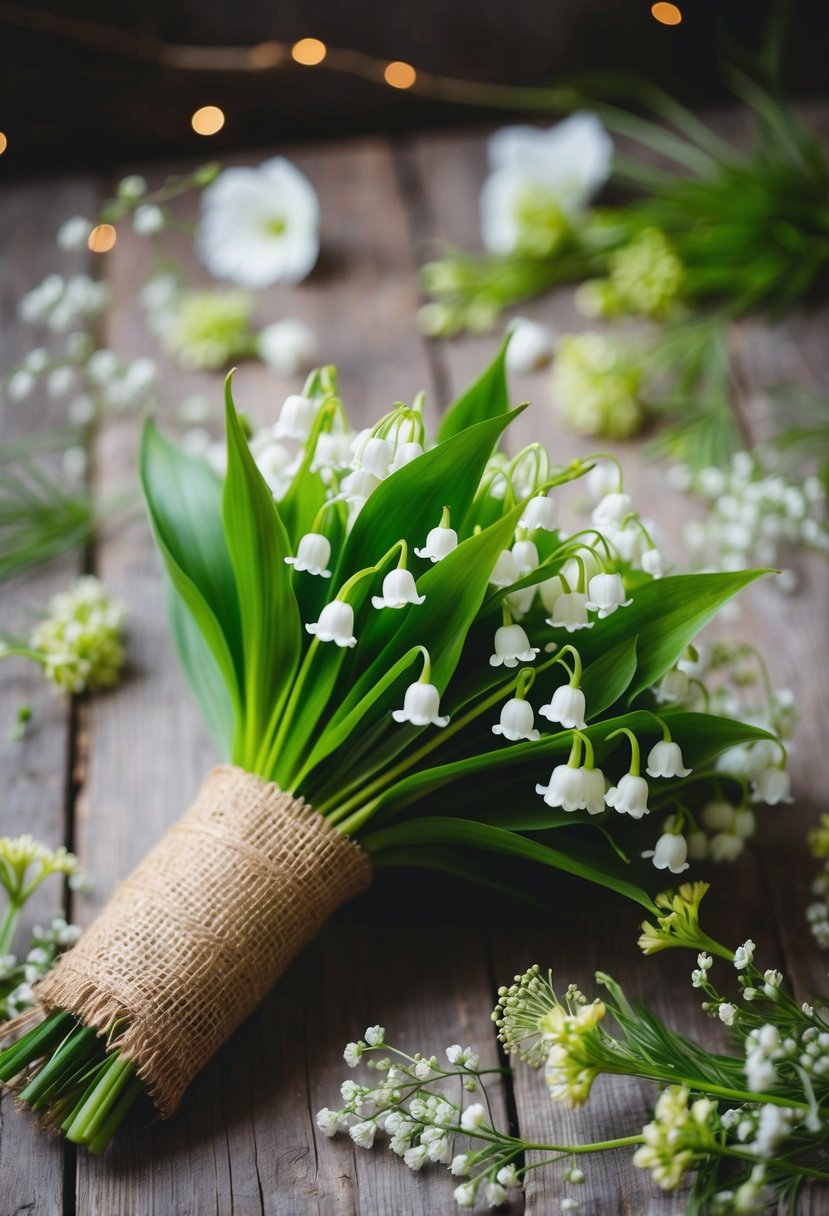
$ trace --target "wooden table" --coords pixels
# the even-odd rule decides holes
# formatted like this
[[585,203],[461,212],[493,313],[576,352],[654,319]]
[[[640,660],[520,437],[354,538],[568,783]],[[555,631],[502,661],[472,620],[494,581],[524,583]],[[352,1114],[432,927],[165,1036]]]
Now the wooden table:
[[[0,1214],[62,1216],[304,1216],[309,1213],[373,1216],[442,1216],[456,1211],[450,1178],[442,1168],[414,1175],[384,1149],[364,1153],[343,1136],[329,1142],[314,1128],[314,1111],[337,1100],[344,1042],[380,1020],[395,1043],[431,1054],[454,1042],[473,1043],[493,1065],[499,1057],[489,1016],[496,986],[534,961],[553,967],[562,990],[571,979],[593,992],[592,970],[608,966],[632,993],[645,994],[671,1024],[712,1041],[718,1033],[699,1010],[688,978],[694,960],[680,951],[645,960],[636,951],[637,909],[582,885],[550,878],[551,912],[543,917],[416,874],[385,881],[329,924],[244,1028],[203,1072],[173,1123],[137,1120],[101,1160],[38,1132],[4,1097],[0,1127]],[[185,808],[215,757],[172,655],[162,608],[161,570],[145,522],[139,516],[92,547],[87,562],[129,606],[129,673],[116,692],[71,704],[51,696],[32,669],[19,662],[0,665],[0,773],[3,832],[25,832],[75,848],[95,880],[91,893],[69,897],[68,911],[82,924],[95,915],[115,883]],[[423,387],[433,416],[492,355],[494,337],[427,343],[413,325],[418,296],[414,271],[437,236],[470,246],[477,242],[477,197],[484,170],[484,135],[461,134],[388,143],[380,139],[289,150],[320,192],[324,258],[306,285],[264,293],[260,317],[303,316],[317,331],[323,358],[338,365],[345,399],[358,426]],[[715,873],[707,914],[716,935],[736,945],[751,933],[764,963],[783,968],[800,993],[825,982],[826,962],[811,946],[802,916],[813,866],[805,854],[803,832],[825,805],[829,568],[819,560],[795,560],[804,577],[803,593],[786,599],[768,581],[746,593],[739,631],[769,650],[774,680],[795,689],[803,714],[793,762],[797,804],[763,813],[764,848]],[[85,177],[6,187],[0,194],[0,225],[7,247],[2,284],[2,367],[9,368],[35,341],[13,314],[19,296],[62,262],[52,238],[61,220],[74,213],[91,215],[117,181]],[[521,1065],[495,1094],[499,1114],[529,1138],[576,1142],[639,1130],[654,1095],[646,1084],[600,1082],[586,1111],[571,1113],[549,1104],[541,1079]],[[785,377],[827,389],[826,313],[793,318],[773,333],[749,324],[733,333],[747,439],[769,426],[756,398],[757,386]],[[124,355],[159,354],[134,297],[148,271],[146,245],[122,225],[117,248],[93,268],[107,277],[115,299],[102,339]],[[682,1199],[655,1195],[649,1179],[623,1159],[606,1156],[589,1163],[582,1210],[591,1216],[682,1212]],[[688,504],[666,489],[664,473],[631,444],[624,452],[632,490],[645,515],[657,515],[675,541]],[[102,493],[133,483],[138,424],[134,416],[110,420],[99,438],[94,481]],[[533,400],[517,439],[544,438],[560,460],[588,449],[556,424],[544,374],[515,380],[513,394]],[[80,559],[69,558],[1,588],[0,623],[12,627],[80,569]],[[284,395],[298,387],[250,364],[237,373],[238,401],[260,420],[271,422]],[[542,1216],[560,1210],[561,1177],[541,1170],[510,1210]],[[43,399],[1,406],[4,439],[58,418],[59,408]],[[562,332],[583,326],[567,290],[522,308]],[[220,378],[183,375],[163,361],[166,399],[205,389],[219,405]],[[8,742],[6,734],[22,701],[34,708],[33,725],[22,743]],[[31,918],[46,915],[56,898],[54,888],[37,901]],[[826,1196],[803,1199],[803,1211],[826,1212]]]

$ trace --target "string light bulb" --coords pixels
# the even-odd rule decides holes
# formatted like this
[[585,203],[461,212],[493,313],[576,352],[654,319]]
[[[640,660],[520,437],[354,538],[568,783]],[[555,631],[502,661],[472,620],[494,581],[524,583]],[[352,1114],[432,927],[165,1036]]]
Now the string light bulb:
[[8,141],[7,137],[4,132],[0,131],[0,155],[2,155],[6,150],[8,146]]
[[87,240],[87,244],[90,251],[96,253],[107,253],[115,246],[117,238],[116,228],[112,224],[102,223],[92,228]]
[[672,26],[680,24],[682,20],[682,15],[681,11],[677,5],[659,0],[659,2],[653,4],[651,8],[651,14],[658,22],[665,25]]
[[417,76],[415,69],[409,64],[403,61],[391,61],[384,70],[384,77],[387,84],[396,89],[409,89],[415,84]]
[[291,54],[294,61],[305,66],[316,66],[324,60],[327,54],[327,47],[321,40],[311,37],[307,37],[296,42],[291,49]]
[[225,123],[225,114],[217,105],[205,105],[196,110],[191,117],[191,126],[196,133],[203,136],[211,136],[221,130]]

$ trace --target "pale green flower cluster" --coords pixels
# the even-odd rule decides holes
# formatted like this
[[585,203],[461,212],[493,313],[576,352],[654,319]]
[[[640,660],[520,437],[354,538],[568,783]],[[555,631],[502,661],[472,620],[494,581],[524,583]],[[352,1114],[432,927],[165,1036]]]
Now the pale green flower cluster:
[[613,440],[627,439],[637,433],[645,419],[645,409],[642,397],[644,376],[632,350],[624,343],[610,336],[597,333],[563,335],[559,341],[553,366],[551,384],[554,401],[566,424],[577,433]]
[[577,295],[578,306],[585,315],[611,317],[627,314],[639,315],[663,321],[674,308],[680,296],[684,278],[684,266],[663,231],[653,227],[642,230],[633,240],[608,255],[609,278],[588,281],[579,288]]
[[109,686],[116,683],[125,658],[122,636],[125,614],[123,606],[111,597],[102,583],[94,576],[84,576],[69,589],[54,596],[49,603],[47,616],[33,630],[30,640],[31,656],[41,663],[45,677],[58,688],[76,694],[89,689]]
[[645,1142],[634,1154],[633,1163],[638,1167],[648,1169],[659,1187],[668,1190],[676,1189],[681,1184],[684,1174],[692,1166],[695,1156],[710,1151],[715,1145],[715,1135],[710,1122],[717,1108],[716,1103],[706,1098],[699,1098],[689,1104],[690,1091],[687,1086],[669,1086],[660,1094],[655,1107],[654,1119],[643,1127],[642,1132]]
[[188,370],[214,369],[227,366],[235,360],[250,356],[255,350],[254,335],[251,326],[254,308],[254,297],[247,291],[218,289],[201,291],[182,291],[175,294],[154,320],[165,348]]

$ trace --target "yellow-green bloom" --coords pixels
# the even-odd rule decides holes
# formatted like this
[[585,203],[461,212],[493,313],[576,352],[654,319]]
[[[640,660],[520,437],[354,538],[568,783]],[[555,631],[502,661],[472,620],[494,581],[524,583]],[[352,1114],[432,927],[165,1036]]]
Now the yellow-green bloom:
[[676,891],[666,891],[656,897],[655,904],[663,913],[656,918],[656,924],[644,921],[638,944],[643,953],[649,955],[671,947],[682,946],[708,950],[721,956],[731,959],[734,955],[701,931],[699,915],[700,903],[710,884],[703,882],[683,883]]
[[634,1153],[633,1162],[636,1166],[650,1170],[653,1179],[661,1189],[672,1190],[680,1186],[684,1174],[691,1166],[696,1155],[707,1150],[715,1144],[715,1134],[710,1122],[717,1109],[716,1103],[702,1097],[688,1106],[689,1092],[685,1086],[669,1086],[660,1096],[656,1103],[654,1119],[642,1128],[645,1144]]
[[224,368],[235,359],[249,356],[255,351],[255,336],[251,328],[254,300],[248,292],[232,290],[214,290],[210,291],[186,291],[178,294],[165,312],[161,336],[165,348],[187,369],[207,369]]
[[[6,890],[13,903],[23,902],[45,878],[54,873],[60,873],[68,876],[77,873],[79,865],[77,858],[62,846],[53,851],[28,834],[15,837],[0,837],[0,883]],[[33,874],[28,873],[32,867],[37,867]]]
[[684,267],[664,232],[657,228],[648,228],[639,233],[629,244],[615,251],[609,257],[611,291],[620,304],[620,310],[663,320],[677,301],[684,280]]
[[555,402],[566,424],[577,433],[613,440],[627,439],[637,433],[646,418],[642,400],[643,373],[630,347],[616,338],[597,333],[585,333],[576,335],[564,335],[559,341],[553,365],[551,385]]

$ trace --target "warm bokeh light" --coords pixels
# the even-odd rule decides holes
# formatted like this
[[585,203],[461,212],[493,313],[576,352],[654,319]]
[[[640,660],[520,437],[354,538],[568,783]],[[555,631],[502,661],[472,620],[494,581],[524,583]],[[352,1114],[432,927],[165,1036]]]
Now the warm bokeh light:
[[112,224],[104,223],[95,226],[89,234],[87,242],[89,250],[95,253],[106,253],[116,245],[117,233],[115,228]]
[[6,151],[8,144],[8,140],[4,132],[0,131],[0,156]]
[[384,73],[385,80],[390,86],[400,89],[407,89],[413,86],[416,80],[416,70],[409,64],[402,61],[392,61],[386,67]]
[[208,136],[216,134],[225,125],[225,116],[223,111],[215,105],[205,105],[194,112],[191,118],[191,124],[194,131],[199,135]]
[[250,59],[253,66],[260,69],[272,68],[280,64],[286,56],[286,51],[282,44],[275,41],[265,41],[253,47],[250,52]]
[[673,3],[664,2],[660,2],[654,3],[651,8],[652,16],[659,22],[666,25],[678,25],[682,19],[682,14],[680,9]]
[[291,52],[293,58],[297,63],[308,66],[313,66],[319,64],[325,59],[327,52],[327,46],[319,39],[308,37],[297,41],[293,46]]

